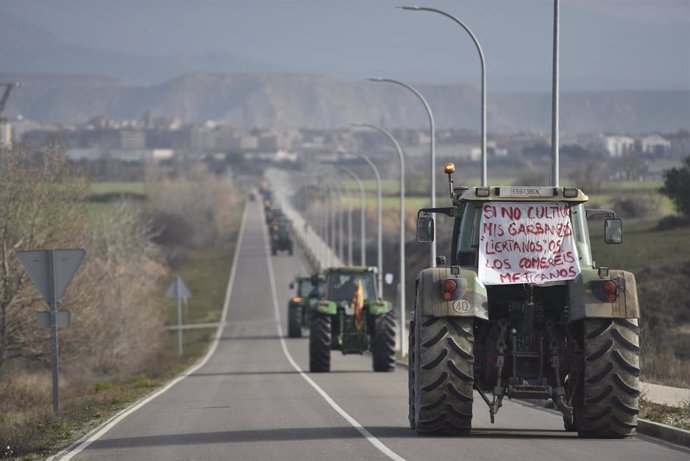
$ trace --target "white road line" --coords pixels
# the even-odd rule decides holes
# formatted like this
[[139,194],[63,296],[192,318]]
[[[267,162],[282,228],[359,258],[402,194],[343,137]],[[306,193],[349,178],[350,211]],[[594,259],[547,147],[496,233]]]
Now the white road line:
[[390,459],[397,461],[404,461],[404,458],[393,451],[372,434],[333,400],[325,391],[302,370],[292,357],[287,348],[282,327],[279,305],[277,298],[275,278],[269,250],[267,231],[264,229],[263,231],[268,269],[275,316],[277,323],[277,330],[283,352],[291,366],[314,388],[329,405],[353,427],[369,442],[376,448]]
[[59,460],[68,461],[92,444],[124,419],[154,399],[167,391],[179,382],[205,365],[217,348],[226,320],[230,298],[234,281],[245,229],[248,206],[245,206],[232,264],[231,271],[227,287],[222,314],[213,342],[206,355],[196,363],[162,388],[121,411],[74,443],[65,449],[48,458],[47,461]]

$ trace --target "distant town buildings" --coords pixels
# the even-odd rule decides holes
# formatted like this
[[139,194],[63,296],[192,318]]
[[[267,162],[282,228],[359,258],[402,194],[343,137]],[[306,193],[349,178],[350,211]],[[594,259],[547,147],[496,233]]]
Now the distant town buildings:
[[656,134],[651,135],[642,137],[639,141],[640,147],[640,151],[643,153],[652,154],[663,155],[670,152],[671,146],[671,141]]
[[[184,125],[177,117],[158,117],[148,113],[139,120],[118,121],[105,117],[96,117],[81,125],[67,126],[40,125],[25,120],[18,124],[14,139],[30,146],[37,147],[47,142],[64,144],[70,157],[76,160],[114,159],[129,162],[153,162],[177,157],[232,156],[245,156],[290,161],[336,152],[376,153],[392,150],[390,143],[378,133],[369,130],[267,129],[241,129],[227,123],[210,121],[199,125]],[[679,159],[690,154],[690,131],[680,131],[673,133],[648,133],[640,136],[620,133],[561,136],[562,151],[571,148],[570,153],[601,153],[615,159],[630,155],[644,156],[648,159]],[[550,156],[550,138],[546,133],[521,133],[494,135],[487,140],[487,151],[490,158],[511,160],[525,155],[534,159]],[[480,134],[465,129],[436,131],[436,149],[438,157],[477,163],[481,159]],[[424,158],[429,152],[429,134],[427,129],[392,129],[408,158]],[[12,138],[12,124],[6,123],[0,126],[0,138],[5,146]]]
[[635,141],[632,137],[621,135],[617,135],[613,136],[604,136],[603,139],[604,147],[606,151],[612,157],[620,157],[634,150],[635,146]]

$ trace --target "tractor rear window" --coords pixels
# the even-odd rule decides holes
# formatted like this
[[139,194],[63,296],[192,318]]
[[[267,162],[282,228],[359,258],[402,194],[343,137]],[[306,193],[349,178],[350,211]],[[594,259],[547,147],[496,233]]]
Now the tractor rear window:
[[354,297],[356,289],[360,280],[362,281],[364,299],[376,299],[374,273],[331,273],[328,277],[328,299],[339,301],[342,300],[350,300]]
[[298,295],[301,297],[306,297],[309,295],[313,288],[313,286],[309,278],[304,280],[299,281]]

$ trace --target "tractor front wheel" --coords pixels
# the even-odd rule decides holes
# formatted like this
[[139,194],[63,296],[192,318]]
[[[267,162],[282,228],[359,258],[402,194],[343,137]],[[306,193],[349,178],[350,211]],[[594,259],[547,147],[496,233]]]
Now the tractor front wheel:
[[330,372],[331,330],[331,318],[330,316],[314,312],[311,317],[310,330],[309,350],[310,358],[310,372]]
[[389,311],[388,313],[378,316],[375,321],[375,328],[373,344],[373,369],[377,372],[387,372],[394,371],[395,367],[395,324],[393,312]]
[[290,303],[288,310],[288,337],[293,338],[298,338],[302,336],[302,311],[303,307],[301,305],[297,304]]

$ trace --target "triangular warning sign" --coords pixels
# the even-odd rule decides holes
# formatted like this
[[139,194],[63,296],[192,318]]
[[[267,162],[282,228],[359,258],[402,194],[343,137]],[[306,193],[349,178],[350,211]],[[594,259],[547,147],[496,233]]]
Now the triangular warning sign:
[[85,250],[81,249],[67,249],[65,250],[42,250],[22,251],[17,253],[18,258],[43,297],[46,302],[50,304],[50,287],[51,281],[49,277],[49,269],[50,259],[52,256],[54,289],[55,302],[59,302],[64,295],[65,291],[81,264],[85,255]]
[[176,299],[178,296],[182,299],[187,299],[191,297],[191,293],[189,289],[183,280],[180,276],[176,276],[175,281],[171,284],[166,293],[167,297]]

